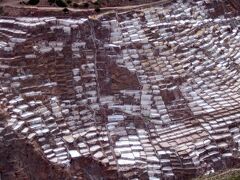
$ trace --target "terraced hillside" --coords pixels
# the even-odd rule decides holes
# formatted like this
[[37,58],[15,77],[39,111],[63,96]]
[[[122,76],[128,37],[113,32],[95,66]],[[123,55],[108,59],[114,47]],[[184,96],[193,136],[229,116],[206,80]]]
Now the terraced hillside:
[[[36,17],[0,17],[0,72],[1,76],[0,97],[1,108],[6,115],[0,126],[0,141],[3,145],[17,140],[16,147],[29,143],[41,153],[43,159],[37,157],[32,161],[47,162],[58,169],[52,172],[58,175],[60,166],[65,179],[148,179],[186,179],[234,166],[239,163],[240,136],[239,132],[240,118],[240,87],[239,72],[240,56],[239,31],[240,17],[238,13],[237,3],[229,4],[231,8],[222,13],[210,2],[201,0],[195,1],[179,1],[148,8],[135,9],[124,12],[114,12],[103,15],[98,18],[46,16]],[[0,177],[7,179],[43,179],[47,176],[37,177],[34,167],[28,168],[22,164],[16,164],[11,173],[0,164]],[[51,174],[51,180],[60,178]],[[23,148],[30,152],[35,152],[30,148]],[[16,162],[5,159],[6,163]]]

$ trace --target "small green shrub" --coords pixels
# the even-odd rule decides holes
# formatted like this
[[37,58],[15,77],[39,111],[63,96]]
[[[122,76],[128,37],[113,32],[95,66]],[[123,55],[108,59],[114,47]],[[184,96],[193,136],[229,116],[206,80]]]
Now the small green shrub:
[[94,5],[98,5],[102,4],[102,1],[100,0],[95,0],[97,1],[92,1],[90,2]]
[[51,5],[55,3],[55,0],[48,0],[48,3]]
[[3,7],[0,7],[0,15],[3,15],[4,14]]
[[76,3],[72,3],[74,4],[72,5],[74,8],[78,8],[80,6]]
[[56,2],[57,6],[62,7],[67,7],[67,4],[65,0],[56,0]]
[[37,5],[39,2],[39,0],[29,0],[28,3],[30,5]]
[[71,4],[72,2],[72,0],[67,0],[67,4]]
[[68,7],[67,9],[66,6],[63,10],[63,11],[65,14],[69,13]]
[[95,10],[95,12],[100,13],[100,11],[101,11],[99,7],[96,7]]
[[88,8],[89,6],[89,4],[87,3],[85,3],[83,4],[84,8]]

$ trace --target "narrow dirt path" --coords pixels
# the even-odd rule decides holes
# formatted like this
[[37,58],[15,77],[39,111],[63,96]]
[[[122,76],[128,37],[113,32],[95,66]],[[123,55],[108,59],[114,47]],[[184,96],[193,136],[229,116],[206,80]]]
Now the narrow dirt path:
[[[95,13],[95,10],[92,8],[86,9],[82,9],[68,8],[69,12],[69,14],[82,14],[84,13],[94,15],[101,16],[102,13],[111,12],[111,11],[120,12],[131,10],[133,10],[131,9],[139,10],[143,8],[149,8],[149,7],[161,5],[169,3],[173,1],[174,0],[160,0],[156,2],[155,2],[138,5],[131,6],[111,7],[105,7],[101,8],[101,13],[99,14]],[[33,6],[19,5],[19,2],[10,2],[2,1],[4,2],[0,3],[0,7],[3,7],[3,12],[4,10],[9,12],[9,9],[16,12],[19,11],[19,12],[22,11],[22,10],[32,12],[30,13],[34,14],[34,12],[42,12],[40,13],[49,12],[47,13],[53,12],[51,13],[62,12],[62,11],[63,8],[55,7],[39,7]]]

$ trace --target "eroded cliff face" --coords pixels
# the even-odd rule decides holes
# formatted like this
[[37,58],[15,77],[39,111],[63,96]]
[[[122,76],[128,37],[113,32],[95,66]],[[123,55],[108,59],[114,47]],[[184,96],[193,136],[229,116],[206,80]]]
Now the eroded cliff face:
[[1,132],[5,134],[5,140],[0,141],[0,175],[3,180],[15,180],[13,179],[26,180],[30,179],[37,180],[43,180],[47,179],[56,180],[63,180],[82,179],[86,180],[101,179],[125,179],[124,177],[118,174],[116,170],[111,170],[111,166],[104,166],[100,163],[94,160],[90,157],[79,158],[71,161],[70,167],[61,166],[52,164],[45,158],[43,153],[40,147],[37,143],[33,141],[29,142],[25,139],[18,136],[8,128]]
[[100,179],[104,180],[111,179],[126,179],[122,175],[117,173],[117,171],[113,169],[108,165],[104,165],[98,162],[90,157],[83,157],[75,159],[71,161],[69,166],[64,166],[50,163],[48,159],[45,157],[40,145],[34,139],[30,140],[15,132],[10,127],[6,127],[6,118],[8,118],[7,114],[2,110],[0,114],[1,119],[0,132],[0,136],[5,138],[0,138],[0,178],[4,180],[16,180],[14,179],[23,180],[50,180],[70,180],[75,179],[82,180],[96,180]]
[[6,130],[2,132],[5,134],[6,138],[10,138],[12,140],[7,140],[1,141],[0,148],[0,157],[1,155],[0,164],[0,171],[2,180],[25,179],[34,179],[38,180],[49,179],[72,179],[72,176],[68,173],[64,167],[57,166],[50,163],[43,155],[40,149],[39,145],[33,142],[29,143],[24,139],[22,139],[9,130],[10,131]]
[[0,175],[1,179],[6,180],[12,180],[16,179],[23,180],[34,179],[38,180],[49,179],[64,179],[68,180],[72,179],[72,177],[65,167],[57,166],[50,163],[43,155],[41,148],[38,143],[33,140],[31,141],[27,139],[23,136],[14,131],[11,127],[7,127],[7,120],[9,117],[8,113],[5,110],[1,105],[0,114],[0,158]]

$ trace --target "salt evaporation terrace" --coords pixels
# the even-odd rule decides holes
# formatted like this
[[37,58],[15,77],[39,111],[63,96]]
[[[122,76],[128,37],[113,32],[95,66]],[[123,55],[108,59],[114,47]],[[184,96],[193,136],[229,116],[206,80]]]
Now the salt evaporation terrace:
[[[78,17],[71,18],[51,17],[0,17],[0,73],[1,77],[0,96],[0,103],[2,107],[8,114],[6,122],[1,125],[0,132],[0,138],[10,142],[17,136],[37,143],[41,148],[42,153],[49,163],[65,167],[69,167],[74,159],[85,157],[90,158],[106,167],[106,171],[115,172],[124,179],[180,179],[184,177],[189,178],[226,168],[231,161],[239,161],[240,135],[239,131],[240,119],[240,33],[239,28],[240,16],[211,16],[215,9],[206,7],[207,1],[202,0],[183,2],[179,0],[165,5],[119,13],[112,13],[104,15],[98,19]],[[74,174],[73,178],[81,179],[82,173]],[[7,134],[5,128],[11,129]]]

